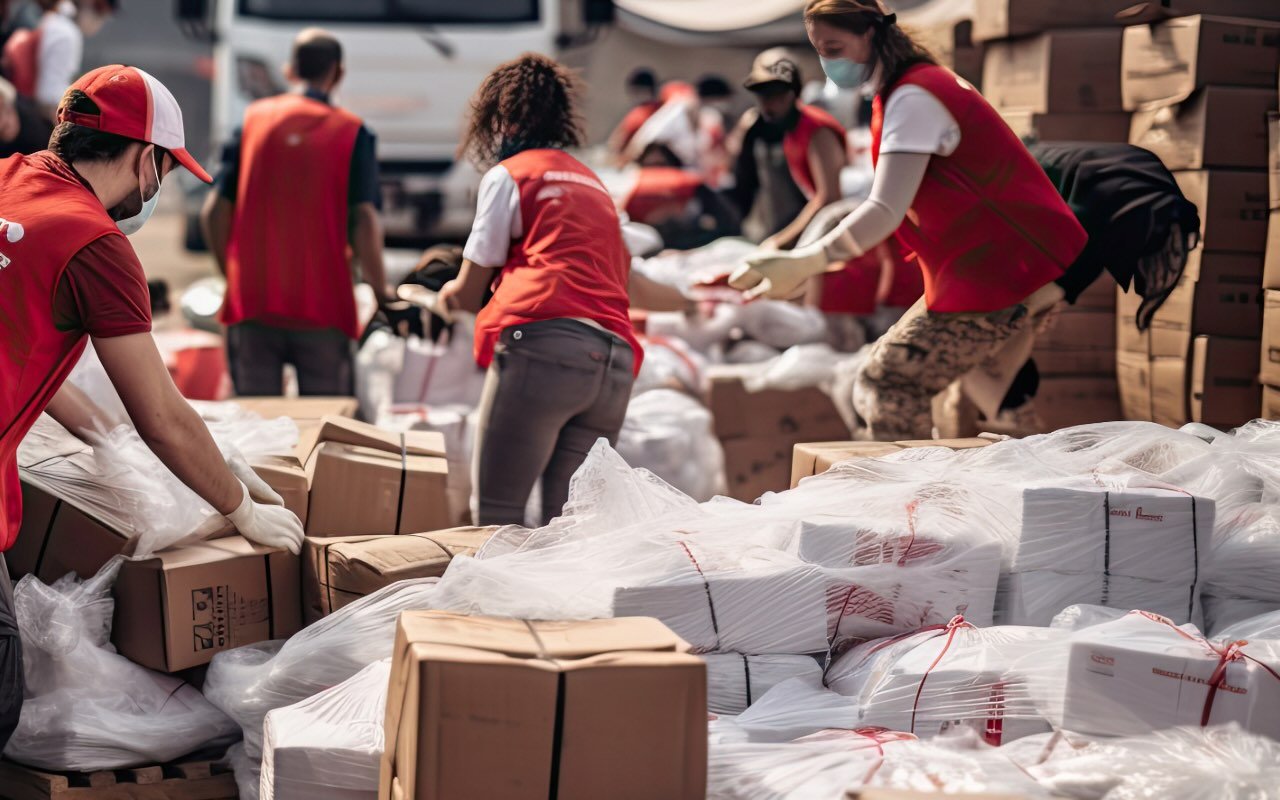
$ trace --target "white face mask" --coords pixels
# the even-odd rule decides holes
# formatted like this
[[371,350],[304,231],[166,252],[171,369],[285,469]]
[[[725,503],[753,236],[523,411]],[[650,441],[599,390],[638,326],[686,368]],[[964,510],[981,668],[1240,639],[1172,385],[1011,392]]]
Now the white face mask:
[[[156,190],[149,199],[144,200],[141,210],[135,215],[117,221],[117,226],[126,236],[130,236],[139,231],[151,216],[158,204],[161,182],[155,162],[154,151],[150,160],[156,177]],[[140,194],[144,191],[140,185]]]

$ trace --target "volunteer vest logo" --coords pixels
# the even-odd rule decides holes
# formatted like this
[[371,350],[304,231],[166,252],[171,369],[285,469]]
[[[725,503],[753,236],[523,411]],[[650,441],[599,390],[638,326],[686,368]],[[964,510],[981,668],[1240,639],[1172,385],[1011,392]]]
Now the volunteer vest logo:
[[1140,505],[1136,510],[1124,509],[1111,509],[1110,515],[1114,517],[1133,518],[1144,521],[1160,523],[1164,522],[1164,515],[1160,514],[1146,514]]
[[[0,236],[3,236],[4,240],[11,243],[15,243],[21,240],[25,234],[25,230],[22,224],[4,219],[0,217]],[[11,259],[4,253],[0,251],[0,270],[7,268],[11,264]]]

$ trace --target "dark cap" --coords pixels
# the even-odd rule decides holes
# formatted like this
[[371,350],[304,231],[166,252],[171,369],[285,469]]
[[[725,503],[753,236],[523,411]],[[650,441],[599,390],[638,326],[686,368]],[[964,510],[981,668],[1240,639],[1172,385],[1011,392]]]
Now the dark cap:
[[744,88],[755,91],[769,84],[777,84],[799,91],[801,84],[801,75],[799,67],[785,48],[772,48],[759,54],[754,61],[748,76],[743,83]]

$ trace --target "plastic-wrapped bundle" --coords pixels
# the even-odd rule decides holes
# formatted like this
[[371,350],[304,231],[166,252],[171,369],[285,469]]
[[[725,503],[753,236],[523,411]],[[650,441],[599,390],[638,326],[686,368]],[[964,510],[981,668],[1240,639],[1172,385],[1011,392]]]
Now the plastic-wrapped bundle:
[[1249,642],[1205,640],[1193,626],[1177,626],[1169,619],[1137,610],[1113,621],[1088,627],[1071,634],[1063,700],[1061,728],[1093,735],[1136,735],[1186,724],[1220,724],[1234,721],[1255,732],[1280,738],[1280,642],[1261,640]]
[[384,741],[383,727],[390,670],[390,658],[369,665],[344,682],[291,706],[271,711],[265,718],[260,798],[264,800],[376,800]]
[[782,743],[712,743],[709,750],[708,773],[708,797],[718,800],[786,800],[794,798],[809,800],[844,800],[847,791],[866,784],[881,767],[887,756],[915,743],[914,736],[873,728],[825,731],[798,741]]
[[740,714],[768,691],[781,682],[795,678],[820,679],[821,669],[816,658],[804,655],[751,655],[739,653],[717,653],[702,656],[707,666],[708,692],[708,711],[717,714]]
[[1259,639],[1280,640],[1280,608],[1242,620],[1212,633],[1213,637],[1230,641]]
[[205,697],[232,717],[242,728],[248,757],[255,765],[261,756],[263,721],[269,711],[297,703],[347,679],[372,662],[391,656],[396,622],[401,611],[431,609],[437,579],[420,579],[392,584],[345,607],[302,630],[287,641],[274,641],[243,647],[217,654],[209,667],[204,688]]
[[1206,727],[1179,727],[1131,738],[1093,740],[1076,747],[1061,735],[1049,735],[1043,743],[1035,742],[1036,758],[1022,765],[1028,773],[1055,796],[1080,800],[1143,800],[1149,798],[1164,800],[1280,800],[1280,743],[1268,737],[1251,734],[1234,724]]
[[826,321],[820,311],[785,301],[766,300],[753,302],[741,307],[738,324],[750,338],[783,351],[798,345],[813,344],[824,342],[827,336]]
[[681,339],[666,336],[648,335],[642,338],[644,347],[644,359],[632,389],[633,397],[657,389],[678,389],[700,398],[706,391],[706,358],[692,349]]
[[705,501],[725,491],[724,452],[713,432],[711,412],[697,400],[683,393],[669,389],[656,389],[637,396],[631,400],[623,426],[618,438],[617,451],[631,466],[647,469],[696,500]]
[[781,355],[760,365],[757,370],[743,376],[743,384],[748,391],[756,392],[770,389],[792,391],[810,387],[829,386],[834,379],[837,366],[843,361],[860,357],[836,352],[826,343],[800,345],[786,349]]
[[15,586],[15,611],[22,641],[26,692],[19,723],[4,752],[8,758],[35,767],[59,771],[90,771],[116,769],[170,761],[209,745],[231,742],[237,725],[182,680],[145,669],[115,653],[109,642],[114,602],[110,593],[123,560],[116,556],[93,577],[81,583],[72,573],[47,586],[29,574]]
[[823,686],[820,675],[788,679],[776,685],[735,718],[718,719],[711,727],[712,742],[734,742],[777,743],[788,742],[829,729],[851,730],[859,727],[859,711],[847,698]]
[[828,669],[825,682],[835,691],[850,697],[859,714],[858,725],[876,725],[910,732],[922,737],[933,737],[958,726],[976,729],[988,743],[998,744],[1050,729],[1042,708],[1037,702],[1038,679],[1064,652],[1065,633],[1054,629],[1010,626],[978,629],[958,618],[949,623],[890,639],[873,641],[856,647],[838,658]]
[[1205,629],[1210,636],[1216,637],[1229,635],[1223,631],[1244,621],[1280,608],[1280,601],[1233,597],[1223,597],[1206,593],[1202,598],[1204,611]]

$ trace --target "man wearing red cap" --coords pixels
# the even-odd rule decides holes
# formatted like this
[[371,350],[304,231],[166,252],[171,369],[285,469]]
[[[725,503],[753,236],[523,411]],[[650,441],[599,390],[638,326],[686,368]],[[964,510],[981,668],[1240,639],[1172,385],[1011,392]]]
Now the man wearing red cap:
[[[18,533],[22,512],[16,453],[25,434],[44,410],[77,435],[91,434],[106,420],[86,397],[64,382],[90,338],[142,439],[177,476],[255,542],[299,551],[303,533],[300,522],[242,460],[226,464],[202,420],[176,390],[150,334],[149,302],[144,271],[126,236],[140,229],[155,208],[163,175],[179,163],[207,183],[212,179],[185,149],[181,111],[166,87],[140,69],[115,65],[93,70],[74,83],[63,98],[49,151],[0,159],[0,387],[0,553],[10,548]],[[0,748],[16,726],[22,695],[21,655],[7,570],[0,555]]]

